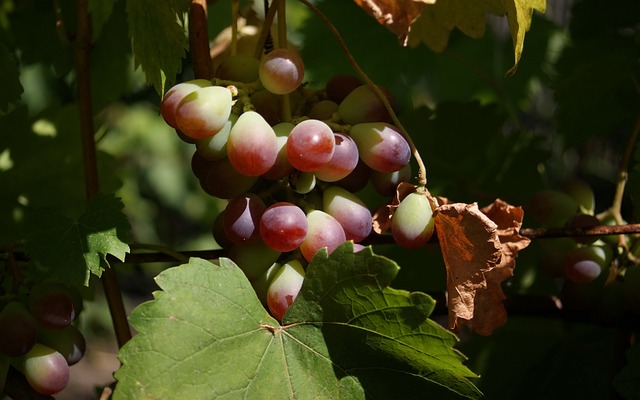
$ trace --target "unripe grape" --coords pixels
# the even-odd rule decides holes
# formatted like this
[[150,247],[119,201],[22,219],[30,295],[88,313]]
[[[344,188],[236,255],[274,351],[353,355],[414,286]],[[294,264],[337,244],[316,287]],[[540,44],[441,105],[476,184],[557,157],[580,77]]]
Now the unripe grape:
[[333,116],[338,110],[339,104],[331,100],[322,100],[313,105],[311,109],[308,114],[308,117],[312,119],[325,120],[330,120]]
[[398,185],[402,182],[409,182],[412,177],[411,163],[408,163],[398,171],[388,172],[384,172],[372,171],[370,177],[370,181],[375,190],[380,194],[386,197],[391,197],[395,196]]
[[332,186],[325,189],[323,193],[323,207],[324,211],[335,218],[340,224],[344,231],[346,240],[352,240],[357,243],[366,238],[370,233],[372,229],[372,216],[370,211],[360,199],[346,190],[336,186]]
[[334,152],[330,160],[314,172],[317,178],[326,182],[334,182],[344,178],[354,170],[358,162],[359,158],[358,149],[356,144],[351,137],[337,133],[334,136],[335,143]]
[[303,81],[304,75],[304,64],[299,54],[295,50],[284,48],[276,49],[263,56],[260,62],[259,69],[259,77],[264,87],[272,93],[281,95],[290,93],[297,89]]
[[381,172],[390,172],[397,171],[406,166],[410,159],[411,155],[411,150],[408,143],[400,133],[391,125],[379,122],[362,123],[352,126],[349,133],[357,145],[360,157],[371,169]]
[[49,395],[55,394],[63,390],[67,385],[69,381],[69,367],[66,360],[63,355],[47,346],[36,343],[30,351],[19,358],[14,360],[14,365],[26,378],[32,388],[40,394]]
[[265,120],[261,115],[253,111],[248,111],[241,115],[231,129],[227,145],[227,151],[228,159],[235,169],[244,175],[251,176],[258,176],[264,174],[275,164],[278,152],[278,147],[276,135],[273,129]]
[[286,144],[289,134],[295,125],[287,122],[284,122],[273,126],[273,129],[276,135],[277,145],[278,151],[275,163],[262,177],[269,180],[279,180],[288,176],[294,169],[287,158],[286,151]]
[[290,133],[286,145],[287,157],[292,166],[297,169],[304,172],[312,172],[317,170],[330,161],[334,153],[335,145],[334,133],[326,123],[318,120],[309,119],[301,122],[294,127]]
[[612,252],[610,248],[605,246],[588,245],[590,246],[578,247],[572,250],[566,255],[564,260],[566,277],[575,282],[581,283],[588,282],[595,280],[610,263],[612,259]]
[[55,350],[61,354],[70,366],[75,364],[81,360],[85,353],[86,349],[86,342],[84,337],[80,331],[73,325],[70,325],[62,329],[56,330],[49,330],[42,327],[38,332],[38,342]]
[[287,252],[292,251],[299,247],[306,237],[308,229],[308,224],[307,219],[303,211],[297,206],[291,203],[284,202],[280,202],[269,206],[260,219],[260,234],[263,241],[270,247],[275,250],[282,252]]
[[283,265],[275,274],[269,286],[267,293],[267,302],[269,310],[275,318],[281,321],[284,315],[287,310],[295,300],[303,284],[305,272],[303,267],[299,260],[291,260]]
[[77,315],[74,305],[74,301],[66,287],[63,284],[47,282],[33,287],[28,299],[29,309],[38,324],[39,325],[49,329],[59,329],[67,326],[74,321]]
[[175,119],[178,129],[184,134],[194,139],[202,139],[215,135],[224,127],[230,116],[232,104],[232,97],[231,93],[227,88],[218,86],[208,86],[194,91],[185,96],[176,108]]
[[163,118],[168,125],[174,128],[177,128],[177,124],[175,119],[175,115],[178,105],[187,95],[200,88],[211,86],[211,82],[204,79],[198,79],[194,80],[188,81],[177,84],[170,88],[164,96],[160,105],[160,112]]
[[268,308],[267,298],[267,294],[269,286],[275,275],[280,269],[282,265],[278,263],[273,263],[269,268],[258,277],[254,279],[250,280],[250,282],[258,298],[261,302],[265,308]]
[[254,57],[243,54],[236,54],[225,57],[216,69],[215,77],[219,79],[247,83],[256,82],[259,78],[258,69],[259,69],[260,61]]
[[300,246],[300,249],[305,259],[310,262],[313,257],[320,248],[327,248],[328,254],[331,254],[338,246],[346,241],[346,236],[344,230],[339,222],[332,216],[320,210],[314,210],[307,214],[308,229],[306,237]]
[[316,177],[313,173],[309,172],[303,172],[294,170],[294,172],[290,174],[289,179],[289,183],[291,187],[296,193],[303,194],[308,194],[315,188],[316,184]]
[[256,242],[244,244],[235,244],[230,250],[229,257],[245,274],[250,280],[260,277],[272,264],[276,262],[281,253],[268,247],[262,240]]
[[578,205],[576,201],[565,193],[553,190],[543,190],[536,193],[531,197],[529,205],[526,211],[543,226],[550,227],[556,227],[563,226],[571,217],[575,215],[578,210]]
[[[344,122],[351,125],[368,122],[391,122],[391,116],[378,96],[369,85],[365,84],[353,90],[349,94],[339,105],[338,113]],[[392,96],[387,90],[380,88],[393,107],[394,101]]]
[[230,132],[233,125],[237,120],[238,116],[234,114],[231,114],[229,119],[224,126],[216,135],[206,138],[197,140],[195,144],[197,152],[204,158],[211,161],[216,161],[227,157],[227,144]]
[[259,221],[266,207],[263,201],[258,195],[251,193],[248,193],[231,199],[226,206],[224,214],[224,230],[228,238],[235,244],[242,243],[252,243],[258,241],[260,237],[259,230]]
[[590,185],[585,181],[578,179],[573,179],[563,184],[561,191],[573,198],[577,203],[582,213],[587,214],[593,214],[595,210],[595,195]]
[[17,301],[12,301],[5,306],[0,313],[0,353],[10,357],[18,357],[28,352],[36,342],[37,332],[37,325],[36,321],[32,315],[23,304]]
[[400,203],[393,213],[391,221],[391,232],[395,241],[399,246],[410,249],[418,248],[423,246],[428,242],[432,235],[435,228],[432,208],[428,198],[422,194],[416,193],[409,193]]
[[340,74],[332,77],[328,80],[325,86],[325,91],[328,99],[338,104],[339,104],[354,90],[362,85],[362,82],[355,76],[347,74]]

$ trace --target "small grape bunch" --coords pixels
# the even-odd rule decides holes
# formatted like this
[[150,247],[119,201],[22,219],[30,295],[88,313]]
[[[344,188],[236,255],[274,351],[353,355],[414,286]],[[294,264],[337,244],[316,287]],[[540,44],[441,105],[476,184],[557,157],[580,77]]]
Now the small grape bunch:
[[[85,338],[73,323],[77,318],[82,309],[82,298],[74,288],[55,282],[44,282],[33,286],[27,296],[19,299],[15,298],[2,305],[0,313],[0,364],[4,362],[4,368],[0,368],[6,375],[10,366],[22,373],[33,390],[39,394],[50,395],[60,392],[68,385],[70,372],[69,367],[81,360],[86,348]],[[4,375],[0,380],[5,383],[5,387],[13,383],[5,381]]]

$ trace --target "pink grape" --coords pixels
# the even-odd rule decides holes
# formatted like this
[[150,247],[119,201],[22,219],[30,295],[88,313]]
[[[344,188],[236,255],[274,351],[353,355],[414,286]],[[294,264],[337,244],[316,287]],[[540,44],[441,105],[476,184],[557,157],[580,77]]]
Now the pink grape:
[[357,144],[361,159],[373,170],[381,172],[390,172],[397,171],[404,167],[409,162],[411,155],[411,151],[407,142],[401,134],[391,125],[384,123],[374,122],[372,123],[362,123],[352,126],[350,131],[350,135]]
[[293,167],[304,172],[312,172],[317,170],[330,161],[334,153],[335,145],[334,133],[326,123],[318,120],[309,119],[301,122],[293,128],[289,135],[286,145],[287,158]]
[[233,126],[230,132],[227,144],[227,154],[230,162],[234,168],[244,175],[251,176],[258,176],[267,172],[276,162],[278,151],[278,147],[276,135],[273,129],[264,119],[261,115],[254,111],[248,111],[241,115]]
[[418,248],[426,244],[432,236],[435,227],[432,208],[429,201],[424,195],[417,193],[409,193],[400,203],[393,213],[391,221],[391,233],[396,243],[401,247],[411,249]]
[[262,177],[269,180],[279,180],[288,176],[294,169],[287,158],[286,151],[286,144],[289,134],[295,125],[287,122],[284,122],[273,126],[273,129],[276,135],[278,151],[275,163]]
[[357,145],[352,138],[342,134],[338,133],[334,134],[335,146],[333,155],[329,161],[314,172],[317,178],[326,182],[334,182],[346,177],[348,175],[354,170],[358,162],[359,158]]
[[272,93],[281,95],[290,93],[297,89],[303,81],[304,75],[304,65],[300,56],[296,51],[285,48],[276,49],[263,56],[260,62],[259,69],[259,74],[260,80],[265,88]]
[[372,229],[372,214],[362,201],[353,194],[342,188],[335,186],[330,186],[323,191],[323,208],[325,212],[333,217],[339,222],[343,229],[345,234],[346,240],[352,240],[357,243],[361,241],[369,235]]
[[307,219],[303,211],[297,206],[291,203],[284,202],[280,202],[269,206],[260,219],[260,235],[263,241],[272,249],[282,252],[287,252],[292,251],[299,247],[307,235],[308,225]]
[[266,207],[262,199],[254,193],[247,193],[230,200],[225,209],[224,218],[224,230],[228,239],[234,243],[252,243],[258,241],[260,237],[259,228],[259,221]]
[[275,274],[269,285],[267,292],[267,302],[269,310],[275,318],[281,321],[285,313],[291,305],[295,301],[304,281],[305,272],[303,267],[299,260],[291,260],[283,265]]
[[160,105],[160,112],[167,124],[173,128],[177,128],[177,124],[175,119],[175,115],[177,107],[184,97],[197,89],[209,86],[211,86],[211,82],[204,79],[193,80],[184,82],[177,84],[170,88],[164,96]]
[[[391,122],[391,116],[378,96],[369,85],[364,84],[351,91],[341,103],[340,101],[338,112],[343,121],[348,124],[353,125],[366,122]],[[393,97],[386,89],[379,87],[390,103],[393,107],[394,100]]]
[[326,248],[329,254],[335,250],[338,246],[346,241],[346,236],[344,230],[338,220],[325,212],[318,210],[314,210],[307,214],[308,227],[307,236],[300,246],[300,249],[305,259],[310,262],[313,257],[319,249]]
[[232,102],[232,97],[231,93],[227,88],[218,86],[207,86],[209,87],[199,88],[185,96],[180,102],[176,108],[175,119],[178,129],[185,135],[193,139],[201,139],[212,136],[219,132],[224,126],[228,120],[231,112]]
[[40,394],[49,395],[55,394],[63,390],[68,384],[70,375],[69,366],[63,355],[47,346],[36,343],[30,351],[15,361],[15,364],[18,370],[23,373],[32,388]]

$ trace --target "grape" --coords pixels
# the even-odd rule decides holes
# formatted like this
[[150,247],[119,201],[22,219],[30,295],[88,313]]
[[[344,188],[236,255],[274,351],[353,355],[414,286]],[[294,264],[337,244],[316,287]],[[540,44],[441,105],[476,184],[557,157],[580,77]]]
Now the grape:
[[352,138],[338,133],[334,134],[335,146],[333,155],[329,161],[314,172],[317,178],[326,182],[334,182],[346,177],[348,175],[355,169],[359,159],[357,146]]
[[368,182],[370,178],[372,171],[361,159],[359,159],[357,165],[351,173],[345,177],[333,183],[335,185],[343,188],[353,193],[358,192],[364,188]]
[[306,237],[300,246],[300,249],[305,259],[310,262],[313,257],[320,248],[327,248],[328,255],[332,253],[338,246],[346,241],[346,236],[344,230],[338,221],[333,217],[325,212],[318,210],[314,210],[307,214],[308,229]]
[[353,194],[342,188],[335,186],[330,186],[323,191],[323,208],[325,212],[335,218],[340,224],[344,231],[346,240],[352,240],[357,243],[361,241],[369,235],[372,229],[372,214],[362,201]]
[[303,194],[308,194],[315,188],[316,184],[316,178],[314,174],[310,172],[302,172],[294,170],[289,177],[289,183],[291,187],[296,193]]
[[225,211],[223,209],[216,217],[213,224],[212,229],[212,235],[217,244],[223,249],[229,249],[233,246],[233,242],[228,238],[224,230],[224,215]]
[[262,177],[269,180],[279,180],[288,176],[294,169],[288,160],[286,153],[286,144],[289,134],[295,125],[287,122],[283,122],[272,127],[276,135],[278,151],[275,163]]
[[237,171],[231,164],[227,158],[213,162],[204,160],[195,151],[192,161],[192,169],[195,176],[199,178],[200,185],[205,192],[214,197],[225,199],[229,199],[239,195],[249,190],[257,180],[258,178],[244,175]]
[[576,201],[582,213],[591,214],[595,211],[595,196],[593,191],[589,184],[582,180],[578,179],[572,179],[564,184],[562,188],[562,192],[568,195]]
[[283,265],[275,274],[271,282],[267,291],[267,302],[269,310],[275,318],[281,321],[286,311],[295,300],[303,284],[305,272],[303,267],[299,260],[291,260]]
[[304,67],[303,62],[300,56],[296,51],[285,48],[276,49],[263,56],[260,62],[259,69],[259,78],[265,88],[272,93],[281,95],[291,93],[299,87],[304,77]]
[[412,249],[420,247],[426,244],[432,236],[434,229],[434,223],[432,207],[427,197],[422,194],[416,193],[409,193],[400,203],[393,213],[391,221],[391,232],[395,242],[400,246],[404,248]]
[[361,159],[373,170],[381,172],[390,172],[397,171],[406,166],[410,159],[411,151],[407,142],[397,130],[391,125],[379,122],[372,123],[361,123],[351,127],[350,134],[357,145]]
[[372,171],[371,173],[370,180],[375,190],[380,194],[386,197],[391,197],[395,196],[398,185],[402,182],[407,182],[411,180],[412,176],[411,164],[408,163],[398,171],[388,172],[384,172]]
[[331,100],[322,100],[313,105],[311,109],[308,114],[308,117],[312,119],[323,120],[329,120],[334,116],[332,115],[338,111],[339,104]]
[[354,90],[362,85],[362,82],[355,76],[347,74],[342,74],[340,75],[335,75],[328,80],[325,86],[325,91],[328,99],[338,104],[339,104]]
[[181,100],[176,109],[175,118],[178,129],[184,134],[193,139],[201,139],[212,136],[219,132],[224,126],[230,117],[232,102],[232,97],[231,93],[227,88],[218,86],[207,86],[209,87],[200,88],[190,93]]
[[253,93],[250,97],[251,103],[254,107],[256,112],[257,112],[272,126],[282,122],[282,101],[278,96],[266,90],[261,90]]
[[50,330],[42,328],[38,331],[38,342],[55,350],[63,355],[68,365],[73,365],[80,361],[84,355],[86,350],[86,342],[84,337],[80,331],[73,325],[70,325],[62,329],[56,330]]
[[575,215],[578,210],[578,205],[576,201],[565,193],[553,190],[543,190],[534,194],[531,199],[528,208],[525,210],[542,225],[548,227],[563,226],[569,218]]
[[257,296],[264,306],[268,309],[267,297],[267,293],[269,286],[275,275],[282,266],[281,264],[277,263],[273,263],[269,268],[258,277],[254,279],[250,280],[250,282]]
[[229,258],[236,263],[249,279],[255,279],[262,275],[272,264],[276,262],[281,253],[268,247],[262,240],[256,242],[245,244],[236,244],[230,249]]
[[218,79],[249,83],[257,81],[259,77],[258,71],[260,63],[259,60],[251,56],[243,54],[235,54],[224,58],[221,63],[217,66],[215,75]]
[[225,233],[228,239],[234,243],[250,243],[258,241],[260,237],[259,228],[259,222],[262,215],[266,208],[265,204],[260,197],[252,193],[247,193],[241,196],[235,197],[229,201],[225,209],[223,224]]
[[64,356],[51,348],[37,342],[30,351],[19,358],[14,360],[14,365],[26,378],[32,388],[40,394],[49,395],[55,394],[63,390],[67,385],[69,381],[69,366]]
[[177,128],[177,124],[175,119],[175,115],[178,104],[182,101],[185,96],[196,90],[204,87],[211,86],[211,82],[204,79],[197,79],[177,84],[170,88],[164,96],[160,105],[160,112],[167,124],[173,128]]
[[36,342],[37,332],[37,324],[34,318],[23,304],[17,301],[11,301],[4,307],[0,313],[0,353],[10,357],[18,357],[28,352]]
[[227,145],[227,154],[230,162],[234,168],[244,175],[251,176],[258,176],[264,174],[275,164],[278,152],[278,147],[276,135],[273,129],[265,120],[261,115],[254,111],[248,111],[241,115],[233,126],[230,132]]
[[636,315],[640,316],[640,266],[634,265],[629,265],[626,269],[624,276],[623,287],[623,292],[626,300],[627,306],[631,312],[632,312]]
[[304,240],[307,234],[308,226],[307,218],[301,208],[291,203],[280,202],[272,205],[263,213],[260,222],[260,234],[262,239],[268,246],[277,251],[284,252],[294,251]]
[[309,119],[301,122],[293,128],[289,135],[286,145],[287,158],[293,167],[304,172],[312,172],[317,170],[325,164],[329,162],[334,153],[335,145],[334,133],[328,125],[323,122],[318,120]]
[[231,114],[229,119],[224,126],[216,135],[206,138],[197,140],[195,144],[197,152],[204,158],[212,161],[216,161],[227,157],[227,143],[232,126],[237,121],[238,116],[234,114]]
[[606,246],[588,245],[590,246],[577,247],[566,254],[564,262],[566,278],[578,283],[590,282],[597,278],[601,273],[604,268],[608,266],[612,259],[613,254],[610,248]]
[[575,241],[571,238],[551,238],[539,241],[543,253],[540,262],[541,267],[549,276],[558,278],[560,277],[564,277],[564,271],[565,267],[564,260],[567,254],[577,246]]
[[[572,228],[588,228],[598,226],[600,222],[597,217],[589,214],[577,214],[569,219],[569,220],[566,224],[567,227]],[[584,237],[574,237],[573,239],[578,243],[585,244],[589,244],[593,243],[598,240],[598,236],[586,236]]]
[[39,325],[49,329],[59,329],[67,326],[76,319],[76,311],[74,307],[74,302],[67,289],[64,285],[56,283],[46,282],[33,287],[28,299],[30,311]]
[[[360,86],[349,93],[339,105],[338,113],[344,122],[351,125],[368,122],[391,122],[391,117],[384,105],[376,93],[372,90],[370,86],[365,84]],[[387,90],[380,88],[391,104],[392,106],[394,102],[392,95]]]

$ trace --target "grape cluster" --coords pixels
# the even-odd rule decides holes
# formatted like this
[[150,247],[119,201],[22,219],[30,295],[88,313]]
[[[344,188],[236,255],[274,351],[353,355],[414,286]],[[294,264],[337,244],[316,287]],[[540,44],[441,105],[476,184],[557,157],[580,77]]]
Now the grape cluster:
[[[637,294],[640,287],[640,266],[621,264],[617,252],[620,237],[615,236],[596,236],[571,238],[565,237],[540,240],[543,252],[541,266],[551,277],[562,278],[561,299],[565,309],[582,312],[587,311],[592,312],[602,322],[613,323],[620,320],[628,309],[640,317],[640,298]],[[614,223],[607,213],[595,214],[595,198],[591,187],[582,180],[575,179],[565,183],[559,190],[543,190],[533,195],[527,211],[544,227],[586,228]]]
[[82,298],[76,290],[60,283],[44,282],[32,287],[28,295],[23,298],[13,298],[4,304],[0,313],[0,369],[4,374],[0,379],[0,392],[5,387],[4,383],[10,366],[21,373],[35,392],[45,395],[58,393],[65,388],[69,380],[69,367],[77,362],[83,357],[86,346],[84,337],[73,323],[82,309]]
[[[395,196],[398,183],[411,180],[411,149],[406,139],[392,123],[392,119],[384,103],[372,88],[351,75],[338,75],[327,82],[324,88],[314,91],[303,85],[304,66],[297,52],[290,49],[278,49],[265,54],[259,61],[243,55],[229,56],[219,64],[214,80],[195,80],[174,85],[164,96],[160,110],[166,122],[176,130],[182,139],[195,145],[191,167],[203,190],[213,197],[229,201],[213,224],[213,236],[218,244],[229,250],[229,256],[247,275],[266,307],[279,320],[294,299],[302,284],[306,266],[319,249],[325,248],[330,253],[346,241],[353,241],[355,252],[363,247],[359,244],[372,233],[372,212],[355,194],[369,182],[382,196]],[[408,248],[419,247],[428,241],[433,231],[432,210],[426,196],[415,193],[407,195],[397,207],[391,232],[398,244]],[[389,103],[393,105],[393,96],[381,88]]]

